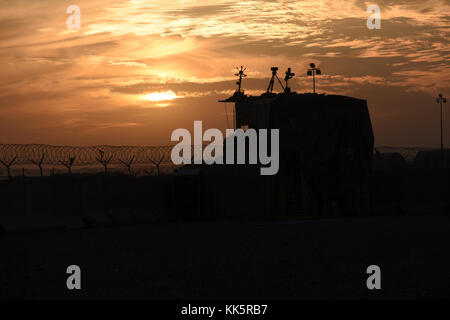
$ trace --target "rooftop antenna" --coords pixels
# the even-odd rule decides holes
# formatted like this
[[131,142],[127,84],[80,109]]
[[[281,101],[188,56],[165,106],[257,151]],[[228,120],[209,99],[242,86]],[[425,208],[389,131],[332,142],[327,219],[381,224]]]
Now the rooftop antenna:
[[241,66],[240,69],[237,67],[236,68],[238,71],[239,72],[234,75],[239,77],[239,79],[236,83],[238,86],[238,90],[235,92],[241,93],[243,93],[243,91],[241,92],[242,78],[248,76],[243,72],[247,69],[242,67],[244,66]]
[[291,68],[288,68],[285,74],[286,74],[285,78],[284,79],[286,84],[285,89],[284,88],[285,93],[290,93],[291,91],[290,87],[288,85],[288,81],[294,77],[295,75],[296,74],[291,72]]
[[310,63],[310,69],[308,69],[307,74],[309,76],[313,75],[313,92],[315,95],[315,75],[321,75],[321,71],[318,67],[317,69],[314,63]]
[[[240,101],[245,99],[246,97],[243,90],[241,92],[242,84],[242,79],[248,76],[244,73],[246,69],[242,66],[241,65],[240,70],[237,66],[236,68],[239,72],[234,75],[240,78],[239,79],[236,83],[238,86],[237,90],[236,90],[232,96],[224,100],[219,100],[219,102],[223,102],[228,103],[226,102],[232,102],[236,103]],[[236,117],[235,119],[236,114],[235,107],[233,111],[233,126],[235,129]],[[225,104],[225,111],[227,118],[227,125],[228,123],[227,104]]]
[[280,84],[284,91],[285,89],[283,85],[277,75],[278,67],[271,67],[272,75],[271,79],[269,83],[269,85],[267,89],[267,93],[271,93],[273,92],[274,80],[276,78]]

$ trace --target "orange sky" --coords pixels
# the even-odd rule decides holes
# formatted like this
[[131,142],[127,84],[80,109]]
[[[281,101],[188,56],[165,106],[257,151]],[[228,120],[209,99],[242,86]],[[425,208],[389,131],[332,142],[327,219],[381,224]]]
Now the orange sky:
[[[296,92],[311,92],[311,80],[305,76],[308,63],[315,62],[324,73],[318,80],[318,92],[344,94],[368,100],[377,145],[434,147],[439,145],[439,109],[434,97],[440,92],[449,96],[450,71],[449,61],[450,0],[412,0],[371,2],[344,0],[316,1],[186,1],[42,0],[0,0],[0,57],[3,65],[0,71],[0,143],[37,143],[73,145],[109,144],[116,145],[168,145],[171,131],[181,127],[192,128],[193,120],[204,120],[204,126],[224,129],[231,126],[231,120],[227,121],[225,106],[216,101],[232,94],[235,88],[233,76],[235,66],[245,65],[249,71],[243,86],[247,93],[258,94],[267,87],[271,66],[278,66],[282,73],[290,66],[297,75],[290,83]],[[81,9],[81,29],[68,31],[66,7],[76,3]],[[381,30],[368,30],[366,7],[376,3],[381,9]],[[444,116],[446,146],[450,146],[450,104],[446,105]]]

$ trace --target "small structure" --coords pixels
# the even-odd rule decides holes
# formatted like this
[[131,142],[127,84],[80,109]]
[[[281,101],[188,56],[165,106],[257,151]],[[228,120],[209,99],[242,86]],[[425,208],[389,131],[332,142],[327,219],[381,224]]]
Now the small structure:
[[375,147],[375,153],[373,157],[373,171],[401,171],[407,169],[407,164],[404,157],[400,153],[396,152],[386,153],[380,153]]

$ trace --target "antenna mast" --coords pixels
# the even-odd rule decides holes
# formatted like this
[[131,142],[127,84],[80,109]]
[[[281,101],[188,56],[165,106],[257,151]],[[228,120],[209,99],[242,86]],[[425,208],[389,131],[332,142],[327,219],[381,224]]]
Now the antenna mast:
[[244,66],[241,66],[240,69],[237,67],[236,68],[238,71],[239,72],[234,75],[239,77],[239,79],[236,83],[238,86],[238,90],[235,92],[239,93],[244,93],[243,91],[241,92],[242,80],[242,78],[248,76],[243,72],[247,69],[242,67]]
[[288,68],[286,72],[286,75],[284,79],[286,84],[284,91],[286,93],[290,93],[291,91],[290,87],[288,85],[288,81],[294,77],[295,75],[296,74],[291,72],[291,68]]

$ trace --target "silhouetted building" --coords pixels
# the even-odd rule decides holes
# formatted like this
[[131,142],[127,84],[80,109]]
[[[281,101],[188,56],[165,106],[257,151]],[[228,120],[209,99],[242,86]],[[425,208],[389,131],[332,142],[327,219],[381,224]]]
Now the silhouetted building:
[[199,211],[202,216],[276,216],[291,215],[320,216],[354,214],[366,214],[370,209],[370,188],[373,145],[374,141],[371,123],[366,101],[349,97],[336,95],[284,93],[266,93],[260,96],[246,96],[241,93],[237,93],[228,99],[221,102],[235,102],[235,128],[280,129],[280,166],[277,176],[260,176],[259,165],[223,165],[203,166],[199,175],[202,187],[202,207]]
[[280,182],[284,195],[278,196],[289,204],[302,202],[304,215],[312,215],[367,212],[369,205],[371,160],[374,140],[371,123],[366,101],[338,95],[282,93],[280,94],[264,94],[258,97],[244,97],[236,101],[236,127],[263,128],[278,128],[280,132]]

